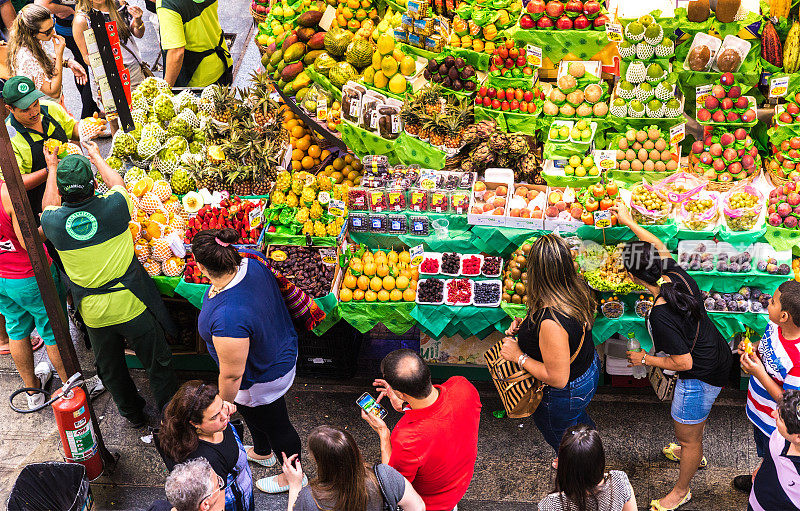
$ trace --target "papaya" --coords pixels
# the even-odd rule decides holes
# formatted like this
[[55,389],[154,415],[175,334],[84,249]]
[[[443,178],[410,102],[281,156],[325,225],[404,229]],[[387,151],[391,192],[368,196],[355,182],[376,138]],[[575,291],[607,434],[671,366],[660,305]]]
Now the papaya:
[[281,72],[281,79],[287,82],[292,82],[304,69],[304,65],[300,62],[294,62],[296,63],[287,64]]
[[283,51],[281,50],[276,50],[276,52],[271,55],[269,61],[270,64],[274,66],[278,64],[279,62],[283,61]]
[[317,32],[307,41],[307,45],[310,50],[320,50],[324,49],[324,44],[325,32]]
[[284,52],[291,46],[299,41],[299,38],[295,32],[293,32],[293,33],[287,36],[283,41],[281,48]]
[[286,83],[282,88],[282,92],[286,95],[290,95],[294,93],[291,83]]
[[315,33],[315,29],[307,27],[302,27],[297,30],[297,35],[300,42],[307,42]]
[[286,63],[294,62],[300,60],[306,52],[306,45],[301,42],[296,42],[289,47],[285,50],[283,58]]
[[309,76],[305,71],[301,71],[294,79],[291,84],[293,93],[298,91],[306,87],[310,84],[311,80]]
[[309,65],[313,64],[315,60],[320,54],[324,53],[324,50],[313,50],[308,52],[307,52],[303,60],[303,61],[305,65]]
[[309,10],[297,17],[295,21],[299,26],[304,27],[313,27],[317,25],[320,21],[322,17],[323,13],[320,11],[313,10]]

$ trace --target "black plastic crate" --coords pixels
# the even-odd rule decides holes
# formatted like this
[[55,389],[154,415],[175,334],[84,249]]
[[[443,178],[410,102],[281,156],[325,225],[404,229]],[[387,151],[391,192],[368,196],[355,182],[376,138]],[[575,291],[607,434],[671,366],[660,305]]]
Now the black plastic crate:
[[312,332],[298,332],[298,353],[297,372],[298,376],[340,379],[350,379],[356,374],[359,353],[363,339],[363,335],[345,321],[341,320],[322,335],[318,336]]

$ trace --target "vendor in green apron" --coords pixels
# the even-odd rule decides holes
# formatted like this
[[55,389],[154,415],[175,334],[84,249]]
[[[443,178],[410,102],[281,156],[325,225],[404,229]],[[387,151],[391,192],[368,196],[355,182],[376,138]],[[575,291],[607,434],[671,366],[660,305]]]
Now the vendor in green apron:
[[44,142],[49,139],[55,139],[62,143],[79,140],[78,122],[69,115],[58,103],[45,99],[45,94],[38,90],[30,79],[24,76],[14,76],[5,83],[2,92],[3,99],[10,111],[10,115],[5,120],[10,139],[34,215],[37,219],[42,211],[42,198],[44,193],[47,171],[44,153]]
[[164,57],[165,65],[164,78],[172,87],[203,87],[216,83],[229,86],[232,82],[232,60],[224,38],[218,15],[218,0],[157,0],[156,7],[160,28],[161,48],[166,51]]
[[101,196],[95,195],[95,182],[89,159],[81,155],[68,155],[48,175],[44,200],[45,210],[41,218],[42,227],[47,238],[52,240],[63,261],[75,302],[86,324],[99,376],[111,394],[121,414],[135,427],[146,425],[145,401],[139,394],[126,366],[124,352],[126,344],[134,351],[147,372],[151,390],[160,411],[177,391],[177,379],[172,365],[171,352],[165,338],[165,330],[175,337],[175,328],[170,319],[156,286],[134,254],[133,240],[128,227],[134,207],[120,175],[106,164],[95,143],[88,143],[89,157],[111,191]]

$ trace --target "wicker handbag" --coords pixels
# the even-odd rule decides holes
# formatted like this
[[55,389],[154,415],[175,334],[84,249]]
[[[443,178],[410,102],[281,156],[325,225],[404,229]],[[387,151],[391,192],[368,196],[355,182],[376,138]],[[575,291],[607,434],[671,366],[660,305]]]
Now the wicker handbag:
[[[666,375],[663,369],[649,365],[647,373],[648,378],[659,400],[664,401],[672,401],[678,377],[677,373],[670,375]],[[691,354],[694,349],[699,336],[700,321],[698,321],[696,333],[692,346],[689,352]],[[681,279],[688,289],[691,291],[691,289],[686,281],[681,275],[676,273]],[[657,296],[654,303],[658,298]]]
[[[499,394],[504,407],[509,418],[524,418],[532,415],[542,401],[545,384],[523,369],[516,362],[504,360],[500,354],[504,341],[500,341],[484,354],[490,374]],[[570,357],[570,365],[581,351],[584,342],[586,329],[585,328],[576,352]],[[539,320],[537,324],[536,338],[538,339],[538,331],[544,309],[539,311]]]

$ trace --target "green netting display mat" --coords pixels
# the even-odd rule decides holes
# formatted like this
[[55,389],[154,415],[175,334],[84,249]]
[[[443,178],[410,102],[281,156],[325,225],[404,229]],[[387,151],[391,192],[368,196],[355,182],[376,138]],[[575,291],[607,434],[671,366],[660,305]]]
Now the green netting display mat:
[[366,130],[347,120],[343,119],[338,128],[344,143],[353,150],[355,154],[361,158],[367,155],[385,155],[389,159],[389,163],[393,165],[401,163],[407,165],[416,164],[429,169],[441,169],[445,167],[446,154],[441,150],[434,147],[428,143],[410,136],[403,131],[395,140],[385,139],[374,133]]
[[633,185],[641,183],[643,179],[644,179],[651,183],[664,179],[678,172],[678,170],[672,171],[656,172],[658,171],[633,171],[631,170],[625,171],[617,169],[610,169],[605,172],[607,177],[620,183]]
[[558,174],[552,174],[541,172],[541,176],[547,183],[550,187],[560,187],[585,188],[599,181],[602,176],[589,176],[581,177],[569,176]]
[[792,247],[800,245],[800,231],[767,225],[765,229],[764,237],[771,246],[777,250],[790,250]]
[[377,325],[382,324],[395,334],[401,334],[406,332],[417,323],[410,313],[418,305],[413,302],[351,302],[338,303],[338,312],[340,317],[362,333],[366,333]]
[[474,109],[475,122],[485,119],[494,120],[497,124],[499,128],[509,133],[521,133],[531,135],[536,135],[536,131],[540,128],[540,121],[539,117],[541,110],[541,106],[537,106],[537,112],[533,114],[498,110],[476,106]]
[[[628,227],[622,226],[616,226],[604,229],[597,229],[593,226],[582,226],[575,232],[581,239],[594,241],[603,244],[615,244],[635,239],[635,235]],[[649,231],[664,242],[670,250],[674,250],[677,246],[677,241],[676,234],[678,230],[678,225],[671,219],[668,223],[661,225],[642,225],[642,227]]]
[[748,231],[732,231],[728,229],[726,225],[720,225],[718,232],[718,237],[722,240],[735,245],[740,244],[744,244],[748,245],[760,241],[765,241],[766,225],[762,225],[760,228]]
[[565,55],[571,54],[578,56],[578,60],[587,61],[609,44],[608,38],[605,31],[585,30],[534,30],[512,29],[508,31],[513,33],[513,38],[526,44],[532,44],[542,49],[542,55],[548,57],[555,66]]
[[434,338],[444,337],[451,337],[457,334],[465,338],[474,335],[481,339],[495,330],[504,330],[511,323],[508,316],[500,307],[482,307],[474,306],[452,307],[444,305],[417,305],[411,312],[411,316],[415,319],[420,329]]
[[707,272],[690,271],[689,273],[696,282],[699,288],[705,291],[709,291],[713,290],[722,293],[735,293],[743,286],[753,286],[771,294],[778,286],[789,278],[787,275],[773,275],[761,272],[741,273],[719,272],[715,271]]

